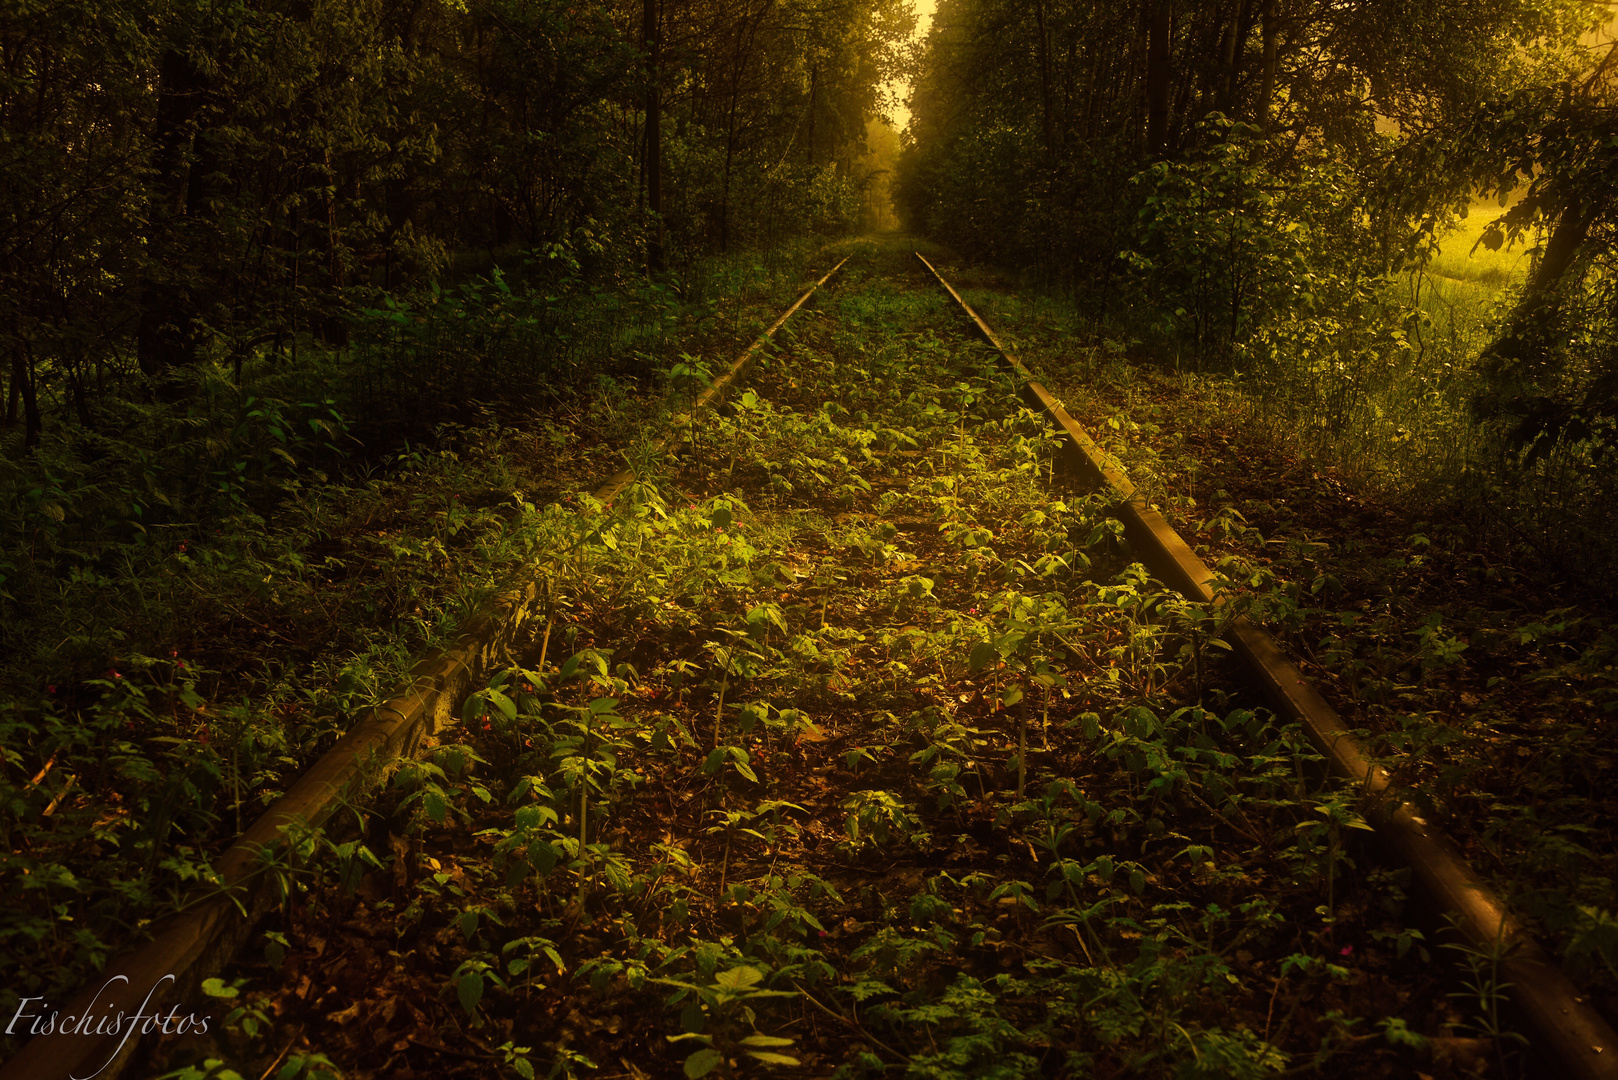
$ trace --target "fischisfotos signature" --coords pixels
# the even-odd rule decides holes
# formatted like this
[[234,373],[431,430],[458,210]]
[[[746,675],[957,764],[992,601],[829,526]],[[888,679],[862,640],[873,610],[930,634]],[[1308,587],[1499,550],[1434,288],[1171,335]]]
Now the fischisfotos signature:
[[115,1060],[137,1028],[143,1036],[158,1033],[166,1035],[207,1034],[210,1018],[192,1013],[180,1014],[181,1005],[174,1005],[166,1015],[156,1010],[148,1012],[147,1007],[161,986],[175,980],[173,973],[161,977],[149,990],[139,1009],[133,1014],[109,1011],[97,1017],[96,1006],[104,992],[116,983],[129,983],[128,976],[116,975],[104,983],[89,1006],[79,1014],[63,1016],[40,997],[24,997],[4,1030],[7,1035],[27,1035],[51,1038],[124,1035],[117,1047],[96,1071],[82,1076],[75,1074],[70,1080],[91,1080]]

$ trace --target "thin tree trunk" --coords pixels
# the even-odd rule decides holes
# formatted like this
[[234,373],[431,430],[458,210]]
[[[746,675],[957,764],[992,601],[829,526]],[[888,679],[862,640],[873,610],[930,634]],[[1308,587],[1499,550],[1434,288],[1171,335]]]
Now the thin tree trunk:
[[720,214],[720,253],[728,253],[730,187],[735,143],[735,126],[738,90],[733,83],[730,107],[728,114]]
[[342,267],[337,225],[337,216],[335,192],[338,188],[337,174],[328,148],[323,156],[327,179],[326,194],[324,199],[326,218],[326,226],[329,284],[333,294],[342,288]]
[[1146,71],[1147,135],[1148,153],[1153,156],[1162,155],[1167,142],[1172,80],[1170,49],[1171,25],[1171,0],[1145,0],[1149,7],[1149,33]]
[[818,87],[818,65],[811,68],[811,79],[807,112],[806,153],[806,163],[812,169],[815,162],[815,110]]
[[1037,0],[1035,7],[1038,36],[1038,54],[1041,76],[1042,120],[1044,147],[1048,158],[1054,153],[1055,145],[1054,129],[1052,75],[1046,12],[1046,0]]
[[14,378],[20,386],[25,426],[25,447],[31,450],[39,446],[42,430],[42,422],[37,401],[37,391],[32,353],[26,346],[15,354],[14,367]]
[[1263,63],[1260,93],[1257,109],[1257,121],[1262,130],[1269,133],[1272,117],[1272,100],[1274,95],[1277,71],[1278,49],[1278,20],[1276,14],[1276,0],[1264,0],[1262,12],[1262,31]]
[[1237,0],[1233,5],[1226,31],[1225,45],[1218,98],[1220,111],[1229,116],[1234,114],[1242,58],[1245,50],[1246,37],[1251,27],[1247,3],[1243,0]]
[[[192,136],[191,125],[207,89],[207,78],[180,50],[171,48],[164,52],[159,69],[152,185],[148,194],[147,255],[154,268],[178,262],[176,227],[190,199],[188,189],[192,177],[188,151]],[[161,378],[171,367],[188,362],[193,354],[195,312],[185,291],[165,282],[150,282],[142,288],[140,316],[136,334],[139,368],[150,378]]]
[[21,384],[24,378],[24,360],[21,348],[16,348],[13,353],[11,377],[7,393],[7,401],[4,416],[3,428],[8,431],[17,423]]
[[773,0],[767,0],[753,20],[751,26],[746,28],[738,27],[736,47],[731,77],[731,90],[728,114],[720,218],[720,251],[728,253],[730,193],[733,163],[736,146],[736,122],[742,79],[753,40],[761,23],[773,4]]
[[648,69],[648,85],[646,107],[646,153],[645,168],[647,209],[651,217],[651,232],[647,246],[647,270],[649,275],[659,273],[664,267],[664,229],[662,215],[661,138],[661,109],[659,51],[659,11],[657,0],[643,0],[643,39]]

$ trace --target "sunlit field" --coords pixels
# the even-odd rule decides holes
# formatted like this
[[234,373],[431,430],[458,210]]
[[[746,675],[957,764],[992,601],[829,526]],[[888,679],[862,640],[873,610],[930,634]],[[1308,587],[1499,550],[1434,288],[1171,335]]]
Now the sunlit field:
[[1406,275],[1412,297],[1428,316],[1433,330],[1454,349],[1476,351],[1487,341],[1489,322],[1499,301],[1524,279],[1531,261],[1528,246],[1524,243],[1492,250],[1479,243],[1484,231],[1504,210],[1494,199],[1476,200],[1467,216],[1459,220],[1453,230],[1441,237],[1439,249],[1423,272]]

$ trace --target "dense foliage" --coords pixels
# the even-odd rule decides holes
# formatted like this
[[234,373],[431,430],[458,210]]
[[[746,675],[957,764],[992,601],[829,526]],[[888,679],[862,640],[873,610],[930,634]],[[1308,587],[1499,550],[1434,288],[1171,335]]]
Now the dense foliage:
[[[1144,3],[1000,3],[993,0],[944,0],[918,59],[910,147],[899,195],[910,225],[971,251],[1034,269],[1046,279],[1082,285],[1120,273],[1117,255],[1133,246],[1145,189],[1123,182],[1157,163],[1178,170],[1233,134],[1251,131],[1265,136],[1252,163],[1272,190],[1309,171],[1324,152],[1347,170],[1348,195],[1368,212],[1388,153],[1404,139],[1451,128],[1469,118],[1483,95],[1567,73],[1576,59],[1561,47],[1589,15],[1554,0],[1477,9],[1456,4],[1339,4],[1246,0],[1197,5],[1150,0]],[[1450,168],[1421,180],[1427,202],[1451,195],[1457,170]],[[1376,221],[1393,244],[1408,214]],[[1381,245],[1363,254],[1386,265],[1396,251]],[[1319,236],[1317,245],[1357,238]]]
[[[1593,31],[1609,13],[1562,0],[1487,5],[1225,0],[1219,3],[1006,4],[990,0],[946,0],[918,57],[911,132],[897,195],[910,226],[1075,294],[1091,313],[1149,344],[1158,358],[1229,369],[1314,452],[1351,462],[1374,478],[1476,494],[1476,518],[1504,541],[1585,577],[1602,574],[1611,490],[1593,474],[1613,449],[1618,397],[1612,304],[1614,107],[1611,40]],[[1463,342],[1421,275],[1446,231],[1476,198],[1497,196],[1509,209],[1481,238],[1486,247],[1529,246],[1534,258],[1500,313],[1479,312],[1487,340]]]
[[[903,248],[864,249],[697,431],[689,450],[648,470],[608,508],[587,496],[533,514],[548,626],[535,651],[467,698],[460,725],[426,759],[402,764],[361,830],[307,840],[339,874],[299,879],[290,904],[209,991],[234,1003],[213,1043],[166,1042],[170,1080],[253,1078],[290,1042],[286,1076],[588,1076],[619,1061],[640,1077],[877,1076],[963,1080],[1061,1075],[1256,1079],[1295,1070],[1334,1078],[1399,1076],[1458,1041],[1443,1030],[1497,1029],[1498,986],[1444,998],[1429,975],[1458,949],[1404,921],[1404,877],[1368,866],[1353,793],[1299,783],[1320,763],[1300,731],[1224,689],[1219,613],[1185,601],[1131,559],[1104,495],[1066,492],[1048,431]],[[1289,605],[1279,582],[1250,601],[1275,613]],[[1259,568],[1235,553],[1225,566],[1247,578]],[[1240,518],[1222,512],[1215,530],[1239,535]]]
[[500,0],[407,2],[108,0],[65,6],[27,1],[0,5],[0,795],[0,881],[20,897],[0,936],[20,993],[64,991],[208,874],[208,859],[429,645],[442,639],[528,556],[522,517],[603,452],[612,470],[679,354],[727,355],[797,281],[804,245],[873,219],[891,130],[873,121],[910,16],[894,0]]
[[99,0],[85,5],[7,4],[0,22],[0,349],[6,361],[5,424],[36,444],[54,406],[70,405],[85,428],[107,423],[95,400],[140,374],[155,380],[198,360],[237,362],[272,342],[280,352],[311,336],[333,341],[367,297],[520,249],[540,256],[533,269],[547,286],[618,283],[648,262],[686,268],[701,254],[857,224],[870,168],[861,164],[868,123],[910,16],[895,0],[855,2],[689,0],[388,3],[384,0],[201,4],[180,0]]

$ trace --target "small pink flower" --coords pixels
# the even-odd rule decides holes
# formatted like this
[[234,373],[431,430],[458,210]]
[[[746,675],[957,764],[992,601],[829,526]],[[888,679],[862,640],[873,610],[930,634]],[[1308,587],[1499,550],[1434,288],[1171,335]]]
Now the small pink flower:
[[110,669],[107,673],[110,678],[115,679],[121,679],[122,677],[121,673],[115,670]]
[[55,695],[57,692],[57,687],[55,684],[47,685],[47,692],[52,695]]
[[1340,951],[1340,955],[1344,957],[1350,956],[1353,951],[1352,945],[1345,945]]

